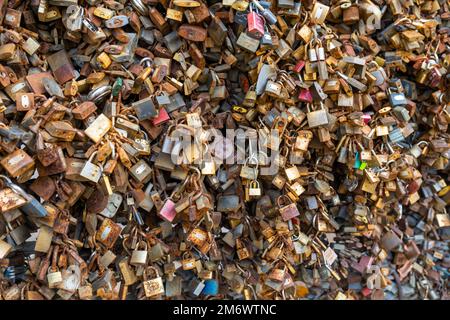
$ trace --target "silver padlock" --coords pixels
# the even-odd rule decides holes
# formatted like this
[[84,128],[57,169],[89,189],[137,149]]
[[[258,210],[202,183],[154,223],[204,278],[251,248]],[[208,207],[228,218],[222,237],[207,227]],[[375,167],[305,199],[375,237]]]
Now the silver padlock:
[[401,128],[397,128],[393,130],[389,133],[389,140],[393,143],[395,143],[403,141],[405,139],[402,132]]
[[80,6],[76,5],[71,5],[66,9],[66,13],[67,17],[65,23],[67,30],[74,32],[81,31],[83,24],[83,20],[84,10],[85,9]]
[[132,253],[130,261],[130,264],[136,266],[141,266],[146,264],[148,255],[148,251],[147,242],[145,241],[140,241],[133,252]]
[[123,196],[121,194],[117,193],[113,193],[108,197],[108,202],[106,207],[100,214],[105,217],[109,218],[113,218],[119,209],[121,205],[123,200]]
[[428,142],[424,141],[420,141],[412,147],[409,151],[413,157],[418,158],[422,155],[423,150],[420,146],[424,144],[427,146],[428,146]]
[[308,57],[310,62],[316,62],[318,60],[317,53],[316,49],[314,48],[310,48],[308,51]]
[[102,174],[102,168],[96,164],[92,163],[92,161],[94,157],[97,153],[97,151],[95,151],[88,159],[80,173],[80,177],[81,176],[93,182],[98,183],[99,180]]
[[405,107],[401,106],[397,106],[392,109],[394,114],[400,121],[407,122],[411,119],[410,115],[408,111]]
[[129,24],[129,21],[127,16],[123,15],[117,15],[119,16],[115,16],[104,22],[106,27],[111,29],[123,27]]
[[280,83],[272,81],[273,80],[268,80],[265,88],[265,92],[269,95],[275,97],[280,97],[282,89],[282,85]]

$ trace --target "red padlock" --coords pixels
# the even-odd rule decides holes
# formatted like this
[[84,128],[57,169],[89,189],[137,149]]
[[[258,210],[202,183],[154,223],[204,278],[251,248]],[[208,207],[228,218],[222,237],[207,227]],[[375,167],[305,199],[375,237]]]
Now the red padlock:
[[310,103],[312,103],[313,99],[312,95],[309,89],[301,89],[299,94],[298,99],[303,102]]
[[159,115],[152,119],[153,126],[154,125],[156,126],[161,124],[170,120],[170,116],[169,115],[165,109],[166,108],[161,108],[159,111]]
[[305,65],[305,61],[301,60],[299,60],[295,66],[294,65],[293,71],[297,73],[300,73],[302,69],[303,69]]
[[250,5],[250,14],[249,12],[247,16],[248,24],[248,29],[247,33],[251,36],[257,39],[260,39],[264,34],[264,19],[257,12],[253,12],[252,7],[252,5]]

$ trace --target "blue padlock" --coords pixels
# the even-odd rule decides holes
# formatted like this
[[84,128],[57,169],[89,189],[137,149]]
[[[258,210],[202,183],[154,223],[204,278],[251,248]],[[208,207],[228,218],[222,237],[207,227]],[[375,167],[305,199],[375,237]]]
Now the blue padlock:
[[214,296],[218,294],[218,289],[219,289],[217,280],[213,279],[209,280],[206,280],[204,284],[205,284],[205,286],[202,292],[203,295],[210,295]]

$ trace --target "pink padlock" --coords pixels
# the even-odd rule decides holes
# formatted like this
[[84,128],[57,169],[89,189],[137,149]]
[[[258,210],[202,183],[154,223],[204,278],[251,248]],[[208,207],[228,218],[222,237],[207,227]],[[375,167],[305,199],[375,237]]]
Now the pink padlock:
[[247,16],[248,24],[248,29],[247,33],[251,36],[257,39],[260,39],[264,34],[264,20],[258,13],[253,11],[252,9],[252,5],[250,3],[250,14],[249,12]]
[[303,68],[305,65],[305,61],[301,60],[299,60],[295,66],[294,65],[293,71],[297,73],[300,73]]
[[158,214],[160,217],[169,222],[172,222],[174,219],[177,213],[175,209],[175,204],[171,199],[167,199],[163,206]]
[[312,103],[313,99],[312,95],[309,89],[301,89],[299,94],[298,99],[303,102],[310,103]]

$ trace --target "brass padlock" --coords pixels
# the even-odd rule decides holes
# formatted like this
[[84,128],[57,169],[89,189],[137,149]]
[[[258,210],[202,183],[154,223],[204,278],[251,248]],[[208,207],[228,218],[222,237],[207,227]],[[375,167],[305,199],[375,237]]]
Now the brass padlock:
[[305,151],[309,150],[308,149],[309,144],[311,141],[313,137],[313,133],[311,131],[307,130],[301,130],[300,132],[299,130],[295,143],[294,148],[298,150]]
[[149,165],[142,159],[129,169],[130,171],[131,176],[140,182],[146,183],[149,179],[153,171]]
[[261,196],[262,192],[258,181],[256,180],[251,180],[249,183],[249,196],[256,197],[257,197]]
[[196,261],[191,252],[185,252],[183,255],[183,257],[182,262],[181,260],[183,270],[191,270],[195,269],[196,265],[195,264]]
[[[159,275],[159,274],[158,270],[154,267],[149,267],[145,268],[143,275],[144,279],[143,284],[145,295],[145,296],[149,298],[157,296],[164,294],[164,287],[162,279]],[[153,279],[148,279],[149,275],[148,274],[149,270],[153,272],[154,274]]]

